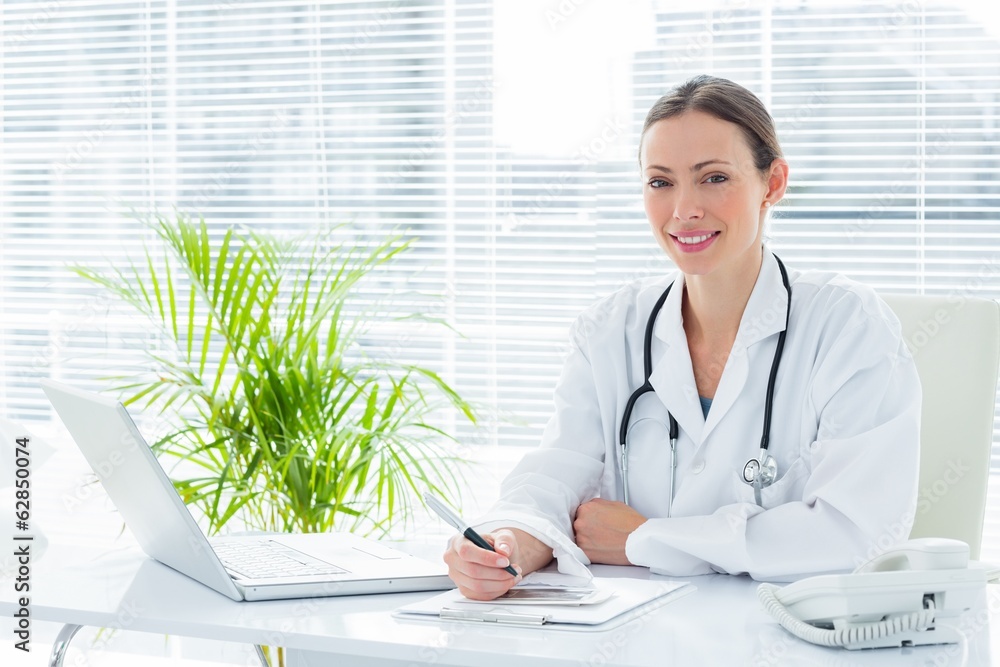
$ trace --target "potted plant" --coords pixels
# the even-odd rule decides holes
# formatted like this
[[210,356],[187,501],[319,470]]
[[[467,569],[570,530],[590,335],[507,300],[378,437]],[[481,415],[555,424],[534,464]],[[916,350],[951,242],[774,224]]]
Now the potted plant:
[[361,338],[386,317],[350,297],[361,281],[409,247],[397,237],[367,245],[338,242],[336,228],[287,239],[259,232],[228,229],[214,242],[205,223],[180,216],[173,220],[156,216],[149,224],[157,243],[146,246],[142,261],[102,271],[74,266],[75,273],[109,290],[157,331],[161,345],[147,351],[149,370],[115,380],[125,402],[162,416],[170,427],[153,444],[154,452],[189,463],[172,468],[173,481],[184,502],[199,508],[212,535],[236,517],[245,529],[309,532],[345,530],[381,535],[409,515],[418,491],[430,489],[451,497],[459,494],[461,460],[448,450],[453,437],[434,424],[442,410],[454,410],[474,424],[474,409],[430,368],[367,354]]

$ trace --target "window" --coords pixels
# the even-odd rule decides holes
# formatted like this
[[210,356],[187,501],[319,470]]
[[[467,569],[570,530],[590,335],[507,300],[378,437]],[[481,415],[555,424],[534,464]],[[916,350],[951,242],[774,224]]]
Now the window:
[[[997,296],[1000,287],[999,156],[1000,42],[995,19],[978,3],[708,2],[698,11],[679,11],[674,3],[553,3],[434,0],[299,3],[256,0],[203,3],[185,0],[37,2],[6,0],[0,7],[0,343],[0,409],[6,418],[45,421],[49,411],[33,380],[44,375],[92,385],[99,375],[139,364],[150,338],[64,268],[67,263],[95,264],[102,256],[124,261],[148,236],[125,212],[176,209],[205,217],[216,230],[233,223],[285,231],[344,221],[346,234],[402,230],[415,239],[414,250],[370,287],[372,295],[392,289],[451,321],[462,335],[440,330],[386,330],[368,342],[440,368],[463,394],[496,410],[484,432],[462,434],[479,442],[531,446],[548,416],[569,323],[583,307],[630,279],[670,269],[648,234],[640,200],[635,149],[643,115],[655,98],[689,75],[706,72],[734,79],[758,93],[773,112],[792,171],[792,186],[771,223],[771,243],[790,264],[839,270],[885,291]],[[1000,493],[992,492],[985,557],[1000,554]]]

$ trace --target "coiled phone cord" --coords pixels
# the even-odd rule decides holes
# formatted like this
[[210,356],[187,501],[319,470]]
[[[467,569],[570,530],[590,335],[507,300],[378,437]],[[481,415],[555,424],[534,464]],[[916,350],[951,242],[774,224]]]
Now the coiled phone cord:
[[796,636],[814,644],[831,647],[845,647],[860,643],[888,637],[901,632],[926,630],[934,625],[936,609],[930,608],[907,615],[870,623],[858,624],[839,629],[828,629],[815,627],[795,617],[787,609],[777,598],[774,593],[782,587],[762,582],[757,589],[758,598],[768,613],[778,621],[782,627]]

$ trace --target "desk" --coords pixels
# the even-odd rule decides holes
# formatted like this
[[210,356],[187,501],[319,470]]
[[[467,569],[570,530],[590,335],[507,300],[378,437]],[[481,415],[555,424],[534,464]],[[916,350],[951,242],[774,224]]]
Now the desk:
[[[434,593],[417,593],[249,603],[232,601],[127,547],[97,552],[52,545],[32,566],[32,618],[37,620],[286,647],[289,666],[458,665],[484,667],[582,666],[743,665],[991,665],[991,639],[1000,639],[1000,586],[988,587],[979,606],[957,623],[967,638],[966,644],[855,652],[811,646],[786,633],[762,611],[755,597],[756,583],[746,578],[717,575],[692,578],[697,590],[644,615],[634,616],[614,629],[588,633],[549,629],[496,627],[460,622],[405,620],[390,615],[395,608]],[[13,585],[9,580],[0,582],[0,614],[9,619],[15,607]],[[596,566],[594,571],[602,576],[649,576],[645,569]],[[2,624],[5,642],[14,642],[9,621]],[[48,651],[47,647],[32,644],[34,651]]]

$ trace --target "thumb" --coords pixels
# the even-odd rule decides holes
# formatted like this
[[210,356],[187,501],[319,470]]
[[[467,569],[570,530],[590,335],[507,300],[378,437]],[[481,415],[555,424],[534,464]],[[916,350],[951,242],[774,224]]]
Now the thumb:
[[494,535],[494,548],[497,552],[506,556],[510,557],[514,550],[515,542],[514,535],[508,530],[498,530]]

